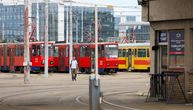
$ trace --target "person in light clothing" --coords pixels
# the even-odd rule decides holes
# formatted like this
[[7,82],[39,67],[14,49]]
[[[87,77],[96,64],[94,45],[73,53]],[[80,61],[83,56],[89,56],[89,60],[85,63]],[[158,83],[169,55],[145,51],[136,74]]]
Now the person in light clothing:
[[74,58],[76,57],[73,57],[71,63],[70,62],[71,67],[72,79],[72,81],[76,81],[77,74],[78,68],[78,63],[76,59]]

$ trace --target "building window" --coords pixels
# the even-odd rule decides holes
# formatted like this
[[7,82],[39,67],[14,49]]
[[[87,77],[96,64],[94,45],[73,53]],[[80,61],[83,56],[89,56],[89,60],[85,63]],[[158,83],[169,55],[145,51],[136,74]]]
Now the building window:
[[182,30],[175,30],[173,31],[169,31],[169,38],[170,36],[169,40],[170,38],[169,43],[169,57],[170,67],[183,67],[184,65],[184,31]]

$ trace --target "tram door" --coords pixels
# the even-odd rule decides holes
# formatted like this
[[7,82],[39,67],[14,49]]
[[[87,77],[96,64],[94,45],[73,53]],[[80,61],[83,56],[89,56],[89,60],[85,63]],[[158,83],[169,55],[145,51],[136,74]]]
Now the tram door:
[[129,49],[128,52],[128,68],[129,70],[132,66],[132,52],[133,54],[132,49]]
[[65,71],[65,48],[61,47],[63,48],[59,48],[59,70],[61,71]]
[[3,66],[4,68],[5,69],[7,65],[8,55],[9,57],[8,51],[9,47],[8,49],[7,45],[4,45],[3,50],[4,48],[4,56],[3,54],[4,58],[3,56],[4,62],[3,61],[4,64]]
[[159,65],[158,68],[159,66],[158,70],[160,74],[161,72],[167,70],[168,66],[167,59],[168,54],[167,56],[167,45],[163,45],[161,46],[160,47],[158,56],[159,58],[158,57],[159,63]]
[[10,53],[10,71],[14,71],[14,62],[15,52],[15,48],[14,47],[9,49]]

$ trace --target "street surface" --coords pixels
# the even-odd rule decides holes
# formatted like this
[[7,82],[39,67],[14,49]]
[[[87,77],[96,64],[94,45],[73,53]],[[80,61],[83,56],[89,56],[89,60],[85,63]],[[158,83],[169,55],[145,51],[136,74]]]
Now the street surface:
[[[88,81],[89,75],[85,74],[79,74],[77,81],[72,81],[70,75],[66,73],[55,73],[49,74],[49,78],[44,78],[44,74],[32,74],[30,80],[30,84],[23,84],[23,74],[4,73],[0,73],[0,110],[89,110],[89,105],[88,107],[89,102],[88,98],[89,94],[89,86]],[[110,75],[103,75],[100,77],[101,81],[101,90],[104,95],[104,101],[103,106],[104,110],[164,110],[192,110],[192,105],[184,105],[186,104],[174,105],[176,104],[169,105],[163,102],[162,103],[154,102],[150,102],[146,103],[145,100],[149,87],[149,77],[148,73],[120,72],[118,74]]]

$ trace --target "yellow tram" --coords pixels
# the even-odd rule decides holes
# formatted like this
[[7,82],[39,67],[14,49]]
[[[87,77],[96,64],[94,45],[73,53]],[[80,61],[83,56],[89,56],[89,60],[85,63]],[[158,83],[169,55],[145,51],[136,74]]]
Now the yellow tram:
[[137,70],[150,70],[150,43],[131,43],[129,44],[120,44],[118,45],[119,51],[119,55],[118,53],[119,57],[117,58],[119,58],[119,62],[118,69],[121,70],[130,70],[128,71]]

